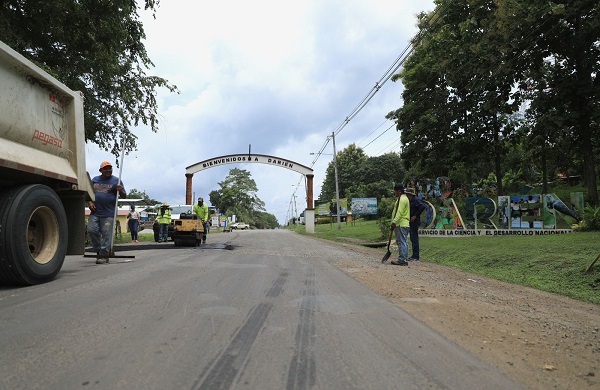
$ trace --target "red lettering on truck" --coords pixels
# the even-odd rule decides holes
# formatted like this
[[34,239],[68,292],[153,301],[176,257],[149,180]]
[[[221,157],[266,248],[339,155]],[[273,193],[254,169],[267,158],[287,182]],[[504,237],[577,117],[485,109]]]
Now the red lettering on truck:
[[35,129],[32,139],[37,139],[41,141],[43,146],[48,144],[59,148],[63,147],[62,146],[62,140],[56,137],[50,136],[50,135]]

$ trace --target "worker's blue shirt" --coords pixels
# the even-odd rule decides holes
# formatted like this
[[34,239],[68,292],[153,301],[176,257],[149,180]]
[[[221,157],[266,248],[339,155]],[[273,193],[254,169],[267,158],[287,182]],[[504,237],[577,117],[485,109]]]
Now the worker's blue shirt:
[[414,195],[410,201],[410,216],[416,216],[416,221],[411,221],[411,224],[417,224],[417,226],[420,222],[420,217],[423,211],[425,211],[426,207],[426,206],[423,201],[422,201],[417,197],[415,196]]
[[[92,181],[96,199],[94,203],[96,210],[94,214],[101,218],[114,217],[117,197],[118,196],[117,187],[119,183],[119,178],[113,175],[109,179],[104,179],[102,175],[100,175],[93,178]],[[123,186],[123,190],[125,190],[123,183],[121,181],[121,186]]]

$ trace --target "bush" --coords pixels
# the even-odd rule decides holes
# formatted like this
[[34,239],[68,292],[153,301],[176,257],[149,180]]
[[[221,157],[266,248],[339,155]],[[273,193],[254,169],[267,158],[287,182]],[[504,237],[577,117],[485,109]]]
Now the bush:
[[377,222],[379,229],[381,233],[380,239],[386,239],[386,241],[389,237],[390,231],[391,219],[387,218],[380,218]]
[[600,231],[600,206],[592,206],[588,204],[584,210],[583,221],[578,224],[575,224],[571,227],[576,231]]
[[387,218],[391,217],[391,215],[395,206],[395,203],[397,199],[396,197],[392,198],[382,198],[378,203],[378,215],[382,217],[383,218]]

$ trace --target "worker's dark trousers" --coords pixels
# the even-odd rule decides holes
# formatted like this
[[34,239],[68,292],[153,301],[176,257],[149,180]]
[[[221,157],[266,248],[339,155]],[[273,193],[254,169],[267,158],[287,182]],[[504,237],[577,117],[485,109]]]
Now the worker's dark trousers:
[[419,223],[410,223],[410,239],[412,246],[412,254],[411,258],[418,260],[419,260],[420,256],[420,250],[419,239],[418,235]]

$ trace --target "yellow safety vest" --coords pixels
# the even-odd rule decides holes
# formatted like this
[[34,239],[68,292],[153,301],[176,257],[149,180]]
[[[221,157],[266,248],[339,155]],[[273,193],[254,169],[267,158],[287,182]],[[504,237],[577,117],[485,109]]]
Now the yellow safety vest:
[[162,209],[162,208],[158,211],[157,218],[160,224],[170,224],[171,220],[171,210],[167,208],[168,209]]

